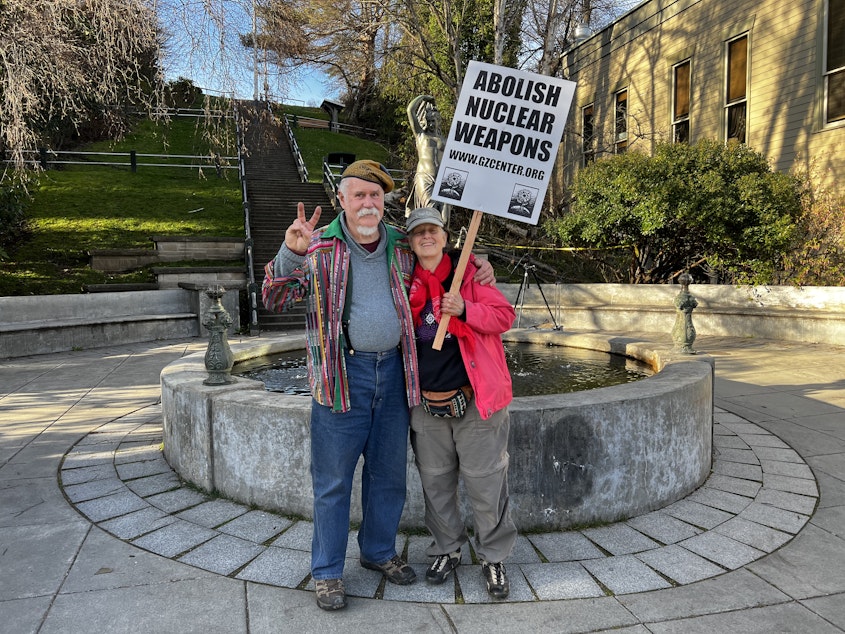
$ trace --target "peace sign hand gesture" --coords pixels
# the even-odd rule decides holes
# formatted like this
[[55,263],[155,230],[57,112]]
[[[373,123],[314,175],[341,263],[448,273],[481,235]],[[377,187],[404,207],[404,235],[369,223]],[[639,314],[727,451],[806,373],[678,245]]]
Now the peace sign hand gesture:
[[297,218],[288,228],[285,233],[285,245],[293,252],[302,255],[306,253],[312,234],[318,223],[321,213],[321,206],[316,207],[313,214],[310,219],[306,221],[304,203],[299,202],[297,206]]

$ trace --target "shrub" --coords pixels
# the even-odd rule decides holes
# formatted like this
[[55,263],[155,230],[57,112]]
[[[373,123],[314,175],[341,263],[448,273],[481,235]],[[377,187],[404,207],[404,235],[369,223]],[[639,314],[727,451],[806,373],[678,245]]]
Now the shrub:
[[794,177],[773,171],[764,157],[746,146],[705,140],[694,145],[659,143],[652,157],[633,152],[600,160],[581,170],[575,183],[571,212],[545,225],[545,231],[568,246],[594,249],[588,252],[610,280],[634,283],[666,283],[685,270],[692,270],[701,276],[717,274],[728,282],[769,283],[783,267],[783,256],[794,243],[801,209],[799,183]]
[[170,82],[166,85],[165,92],[168,105],[175,108],[197,108],[203,96],[201,88],[195,86],[191,80],[180,76],[178,79]]
[[7,249],[18,243],[27,232],[26,207],[28,200],[28,194],[24,183],[19,179],[7,176],[0,181],[0,259],[8,258]]
[[796,244],[784,258],[783,282],[802,285],[819,285],[840,286],[845,285],[845,195],[834,193],[824,186],[814,167],[796,169],[796,176],[802,184],[802,212],[797,224]]

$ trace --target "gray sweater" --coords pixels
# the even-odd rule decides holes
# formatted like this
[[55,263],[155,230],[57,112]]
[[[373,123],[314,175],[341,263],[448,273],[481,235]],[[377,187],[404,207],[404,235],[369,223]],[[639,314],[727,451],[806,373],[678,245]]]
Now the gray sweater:
[[[382,352],[397,347],[400,342],[400,325],[391,294],[386,249],[386,234],[383,224],[379,224],[380,240],[375,252],[370,253],[351,238],[345,222],[345,215],[341,215],[341,223],[350,251],[350,277],[351,294],[347,288],[347,315],[349,315],[348,334],[351,346],[355,351]],[[303,258],[291,251],[282,243],[275,264],[276,276],[285,276],[303,265]]]

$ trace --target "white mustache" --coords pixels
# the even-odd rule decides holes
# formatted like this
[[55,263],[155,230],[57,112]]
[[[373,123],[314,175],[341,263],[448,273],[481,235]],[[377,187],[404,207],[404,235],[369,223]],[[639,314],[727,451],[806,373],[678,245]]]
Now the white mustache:
[[377,216],[379,213],[378,209],[374,207],[367,208],[361,208],[357,213],[358,219],[369,215],[373,215]]

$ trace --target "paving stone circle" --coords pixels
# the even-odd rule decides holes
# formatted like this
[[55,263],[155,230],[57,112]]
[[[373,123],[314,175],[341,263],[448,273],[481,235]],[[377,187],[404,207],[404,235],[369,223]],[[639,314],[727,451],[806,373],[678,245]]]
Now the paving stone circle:
[[[508,603],[620,595],[689,584],[742,567],[778,549],[795,537],[808,521],[818,502],[818,487],[811,470],[798,453],[768,431],[718,407],[714,416],[714,459],[711,474],[702,487],[685,498],[659,510],[610,525],[569,531],[521,534],[506,565],[512,587]],[[64,455],[59,474],[61,488],[76,510],[106,532],[141,549],[221,575],[286,588],[313,589],[310,573],[311,523],[210,496],[182,482],[163,457],[160,405],[155,405],[106,424],[84,437]],[[424,573],[431,560],[424,552],[431,538],[415,534],[397,536],[397,552],[404,554],[421,579],[410,587],[385,584],[380,574],[359,567],[356,534],[351,531],[343,580],[349,595],[387,600],[441,603],[490,603],[474,553],[467,545],[455,577],[439,587],[424,583]]]

